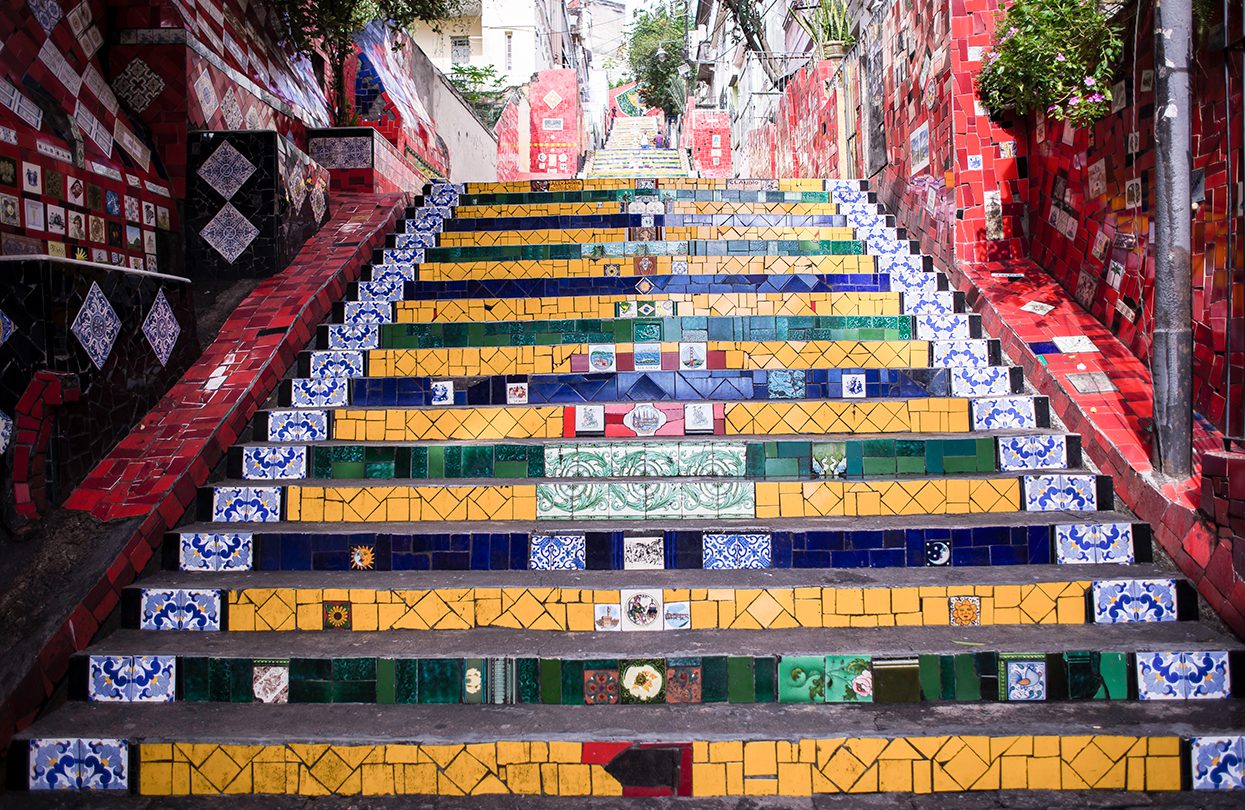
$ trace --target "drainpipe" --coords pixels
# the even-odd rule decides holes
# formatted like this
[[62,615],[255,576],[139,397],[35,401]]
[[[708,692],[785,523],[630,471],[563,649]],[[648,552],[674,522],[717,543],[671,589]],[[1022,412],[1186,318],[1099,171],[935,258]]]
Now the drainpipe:
[[1151,367],[1154,385],[1154,413],[1160,470],[1171,477],[1186,478],[1192,472],[1192,360],[1191,221],[1190,52],[1192,48],[1192,23],[1191,0],[1161,0],[1155,4],[1156,103],[1155,124],[1156,158],[1155,187],[1155,258],[1154,329]]

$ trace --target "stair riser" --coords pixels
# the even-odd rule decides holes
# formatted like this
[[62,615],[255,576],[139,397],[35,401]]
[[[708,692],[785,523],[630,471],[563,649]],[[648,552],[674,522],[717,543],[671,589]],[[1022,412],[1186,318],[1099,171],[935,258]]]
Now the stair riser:
[[[998,626],[1013,625],[1164,622],[1196,619],[1196,594],[1185,580],[1119,580],[1042,582],[1029,585],[928,586],[851,589],[822,587],[749,589],[640,588],[605,591],[550,587],[393,589],[340,588],[172,589],[130,588],[123,594],[122,617],[125,627],[163,631],[320,631],[465,630],[492,627],[558,632],[675,632],[679,630],[772,630],[789,628]],[[947,595],[970,588],[976,595]]]
[[399,534],[368,532],[319,533],[218,531],[171,535],[165,547],[165,568],[198,571],[260,570],[265,571],[468,571],[549,570],[557,567],[592,570],[706,570],[904,568],[1029,565],[1150,562],[1152,537],[1147,524],[1111,523],[1061,523],[1052,525],[999,525],[948,529],[944,527],[889,530],[851,529],[845,530],[791,531],[719,527],[698,531],[645,527],[611,531],[515,531],[437,533],[435,527],[408,526]]
[[[939,702],[1105,700],[1225,700],[1233,697],[1232,674],[1245,666],[1245,651],[1210,650],[1119,652],[1097,650],[1048,653],[1003,653],[984,651],[954,655],[799,654],[758,657],[721,656],[567,659],[523,657],[289,658],[220,658],[162,655],[95,655],[74,657],[69,673],[70,699],[118,703],[218,702],[263,703],[646,705],[783,703],[806,704],[843,703],[914,704]],[[647,667],[661,686],[652,694],[629,686],[636,671]]]

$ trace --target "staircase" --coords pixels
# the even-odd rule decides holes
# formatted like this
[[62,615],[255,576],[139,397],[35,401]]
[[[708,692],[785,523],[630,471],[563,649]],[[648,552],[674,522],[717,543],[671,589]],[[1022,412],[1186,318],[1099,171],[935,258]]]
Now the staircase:
[[620,116],[613,120],[605,148],[589,155],[584,175],[590,179],[621,178],[634,178],[638,176],[649,178],[687,178],[691,173],[690,162],[684,149],[658,149],[644,146],[658,133],[658,118],[651,116],[640,116],[630,117]]
[[128,591],[119,629],[78,657],[69,677],[70,701],[27,730],[13,753],[30,789],[127,789],[143,794],[692,796],[1085,789],[1172,790],[1241,787],[1243,715],[1230,683],[1243,672],[1241,644],[1197,622],[1196,593],[1152,557],[1149,528],[1116,506],[1111,481],[1085,466],[1078,437],[1064,432],[955,292],[859,182],[645,180],[432,186],[319,333],[200,499],[199,513],[167,541],[165,564]]

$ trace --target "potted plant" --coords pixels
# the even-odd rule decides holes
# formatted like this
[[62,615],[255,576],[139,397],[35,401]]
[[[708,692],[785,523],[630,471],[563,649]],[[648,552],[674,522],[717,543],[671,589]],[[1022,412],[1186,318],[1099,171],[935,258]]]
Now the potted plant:
[[977,92],[983,104],[996,118],[1012,113],[1023,115],[1039,112],[1077,127],[1088,126],[1109,112],[1112,104],[1112,78],[1122,51],[1122,39],[1096,0],[1017,0],[997,18],[992,45],[982,56],[982,67],[976,78]]
[[853,22],[845,0],[818,0],[816,5],[792,9],[794,19],[809,35],[818,48],[821,59],[841,59],[856,40],[851,32]]

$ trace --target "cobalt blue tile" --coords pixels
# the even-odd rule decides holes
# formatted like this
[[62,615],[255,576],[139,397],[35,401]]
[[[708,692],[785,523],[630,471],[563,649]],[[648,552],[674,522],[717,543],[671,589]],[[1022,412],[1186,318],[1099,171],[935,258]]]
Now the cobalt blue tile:
[[1028,344],[1031,350],[1036,354],[1042,355],[1047,354],[1061,353],[1059,347],[1052,341],[1035,341]]
[[280,570],[311,570],[312,566],[311,560],[312,542],[308,535],[294,536],[288,535],[283,538],[281,545],[281,553]]
[[[505,570],[509,569],[510,551],[510,543],[508,537],[504,535],[492,535],[489,539],[489,570]],[[481,540],[477,540],[477,545],[485,545]]]
[[893,567],[904,567],[906,562],[906,555],[903,549],[875,549],[870,554],[870,567],[876,568]]
[[952,565],[959,566],[988,566],[990,562],[990,547],[986,546],[966,547],[957,547],[952,545]]
[[837,551],[831,553],[831,559],[832,567],[837,568],[860,568],[869,567],[869,551],[860,551],[852,550],[850,551]]
[[775,568],[791,568],[792,548],[791,532],[773,532],[771,536],[771,566]]
[[478,571],[485,570],[490,570],[491,563],[490,548],[487,540],[482,541],[471,542],[470,536],[467,536],[467,540],[470,546],[470,569]]
[[1022,565],[1028,563],[1028,548],[1008,545],[995,545],[989,547],[989,557],[991,565]]

